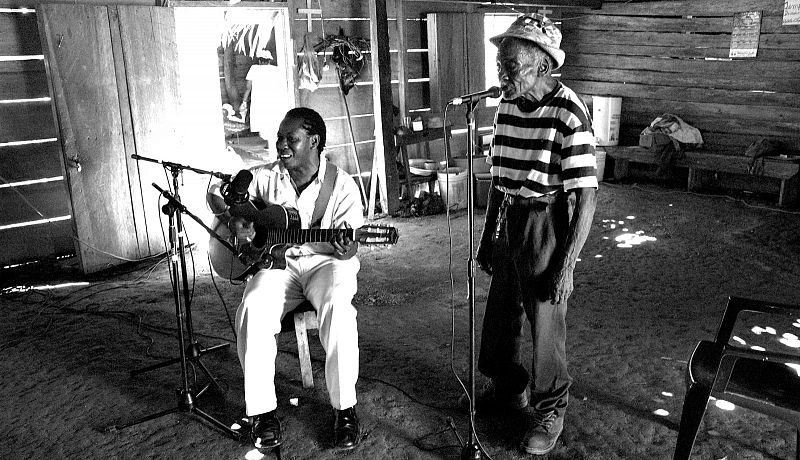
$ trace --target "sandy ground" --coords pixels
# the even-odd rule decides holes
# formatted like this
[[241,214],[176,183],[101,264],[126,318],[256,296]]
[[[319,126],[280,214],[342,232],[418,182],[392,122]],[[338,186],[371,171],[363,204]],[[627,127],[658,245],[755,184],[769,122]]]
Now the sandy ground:
[[[747,204],[722,197],[689,194],[655,185],[603,184],[593,229],[576,270],[576,290],[570,301],[568,352],[574,383],[564,436],[550,459],[671,459],[683,397],[685,362],[698,340],[712,337],[729,294],[787,302],[800,299],[800,215],[768,209],[767,200]],[[196,414],[181,411],[110,433],[107,427],[126,424],[149,414],[179,408],[175,389],[182,386],[179,365],[170,365],[132,377],[130,372],[177,356],[176,319],[166,260],[152,260],[103,276],[85,277],[42,269],[4,275],[3,287],[81,281],[89,284],[54,290],[3,291],[0,301],[0,403],[0,459],[59,458],[160,458],[227,459],[262,458],[245,443],[230,438]],[[464,210],[450,215],[381,219],[379,223],[396,226],[402,236],[395,246],[361,250],[360,290],[355,300],[359,310],[361,373],[358,388],[363,439],[353,452],[332,451],[332,416],[325,392],[321,346],[313,334],[311,347],[316,388],[302,389],[293,334],[280,334],[277,383],[285,440],[280,453],[284,459],[455,459],[460,457],[459,439],[468,437],[468,420],[457,404],[462,391],[457,377],[468,379],[469,338],[466,264],[469,230]],[[694,459],[789,459],[793,454],[795,430],[787,424],[741,409],[726,411],[710,406],[696,444]],[[232,343],[231,323],[243,287],[211,276],[204,251],[193,251],[193,327],[201,346]],[[241,370],[232,345],[199,358],[220,383],[222,394],[209,390],[197,398],[197,407],[229,426],[244,414]],[[520,417],[492,414],[476,417],[477,436],[492,459],[525,459],[517,447],[525,426]],[[481,319],[489,281],[481,272],[475,279],[477,315]],[[638,233],[649,238],[630,248],[617,248],[618,235]],[[190,365],[187,379],[194,390],[208,382],[200,368]],[[479,375],[475,384],[482,389],[487,382]]]

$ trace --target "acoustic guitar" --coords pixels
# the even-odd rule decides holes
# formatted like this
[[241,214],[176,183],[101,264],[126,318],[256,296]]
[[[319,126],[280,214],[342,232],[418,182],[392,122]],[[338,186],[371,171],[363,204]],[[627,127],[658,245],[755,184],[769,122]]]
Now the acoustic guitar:
[[[214,237],[209,240],[209,253],[211,264],[216,273],[229,280],[242,280],[248,275],[262,268],[285,268],[284,253],[289,247],[306,243],[331,242],[338,233],[364,245],[382,245],[395,244],[398,239],[398,233],[394,227],[378,225],[366,225],[356,229],[300,229],[300,220],[296,210],[271,203],[257,207],[252,201],[244,204],[231,207],[229,211],[232,216],[244,218],[254,224],[256,235],[252,242],[258,242],[258,247],[251,242],[238,241],[235,233],[229,228],[228,222],[216,217],[211,227],[226,244]],[[231,247],[236,249],[236,253],[232,252]]]

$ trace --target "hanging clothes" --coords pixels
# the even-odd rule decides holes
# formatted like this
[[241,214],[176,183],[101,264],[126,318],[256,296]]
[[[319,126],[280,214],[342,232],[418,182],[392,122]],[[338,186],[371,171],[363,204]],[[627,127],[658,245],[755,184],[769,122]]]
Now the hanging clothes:
[[322,70],[313,46],[310,40],[311,34],[306,33],[304,37],[304,43],[301,54],[298,58],[298,71],[299,85],[300,89],[308,90],[312,92],[317,89],[322,78]]

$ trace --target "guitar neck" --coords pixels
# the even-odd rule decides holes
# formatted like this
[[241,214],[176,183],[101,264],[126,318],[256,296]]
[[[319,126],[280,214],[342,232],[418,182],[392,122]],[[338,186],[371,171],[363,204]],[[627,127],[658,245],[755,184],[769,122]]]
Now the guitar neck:
[[297,244],[323,242],[330,242],[338,233],[353,239],[354,237],[354,229],[266,229],[262,231],[266,241],[270,244]]

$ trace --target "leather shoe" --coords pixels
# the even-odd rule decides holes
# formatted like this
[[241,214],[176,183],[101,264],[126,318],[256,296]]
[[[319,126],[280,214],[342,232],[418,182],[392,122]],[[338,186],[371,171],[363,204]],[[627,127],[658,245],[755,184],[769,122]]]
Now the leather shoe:
[[280,422],[276,415],[276,411],[273,411],[253,416],[251,431],[251,440],[254,446],[258,449],[269,449],[274,448],[280,445],[282,441],[281,429]]
[[358,444],[360,435],[358,418],[354,407],[342,410],[338,410],[334,409],[335,414],[334,427],[334,444],[336,448],[347,450],[354,448]]

